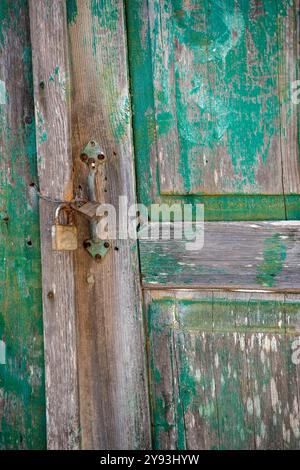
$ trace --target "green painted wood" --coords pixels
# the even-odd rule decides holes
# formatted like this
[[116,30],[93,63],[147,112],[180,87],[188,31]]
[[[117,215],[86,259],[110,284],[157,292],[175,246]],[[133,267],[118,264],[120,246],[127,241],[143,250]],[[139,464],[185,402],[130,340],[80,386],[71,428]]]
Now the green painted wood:
[[[162,287],[208,288],[214,286],[220,288],[266,289],[280,291],[300,291],[299,259],[300,253],[300,221],[283,221],[279,222],[204,222],[204,248],[190,251],[186,249],[187,241],[196,230],[201,234],[202,227],[191,226],[189,234],[186,226],[184,235],[182,240],[173,239],[177,224],[161,224],[161,239],[151,240],[146,238],[156,224],[151,223],[149,232],[147,227],[139,232],[140,238],[139,243],[140,249],[141,273],[143,285],[149,288]],[[146,236],[143,240],[144,232]]]
[[[299,56],[298,31],[299,0],[128,0],[126,4],[129,56],[133,111],[133,124],[139,201],[149,206],[153,203],[205,203],[205,220],[219,223],[206,224],[204,250],[187,253],[184,243],[172,240],[140,241],[140,257],[148,316],[148,345],[154,448],[162,449],[291,449],[300,447],[299,368],[292,361],[292,343],[299,334],[300,297],[289,298],[269,290],[289,292],[298,285],[297,228],[281,234],[280,221],[274,232],[263,233],[268,221],[300,220],[299,109],[291,101],[291,85],[298,77]],[[264,221],[266,225],[261,232],[257,224],[247,224],[246,221]],[[203,292],[204,288],[217,288],[219,293]],[[239,288],[264,292],[238,293]],[[238,224],[221,224],[220,221],[242,221]],[[234,287],[238,292],[221,292]],[[159,220],[149,214],[152,222]]]
[[219,2],[207,0],[150,2],[133,0],[127,3],[127,18],[131,82],[134,115],[133,119],[139,200],[147,205],[153,202],[205,203],[206,220],[252,220],[299,219],[300,185],[298,121],[299,109],[291,103],[290,85],[297,77],[297,51],[296,20],[299,2],[290,0],[234,2],[230,0]]
[[150,359],[150,385],[153,416],[153,440],[155,449],[235,449],[299,449],[300,444],[299,405],[299,366],[292,362],[292,344],[299,335],[300,304],[299,298],[289,299],[276,295],[272,298],[262,294],[235,294],[215,293],[177,294],[169,292],[158,295],[154,293],[148,304],[148,328]]
[[0,436],[0,449],[43,449],[46,445],[44,373],[40,250],[38,206],[38,199],[30,183],[37,182],[34,111],[33,101],[28,2],[24,0],[9,1],[3,0],[0,4],[0,247]]

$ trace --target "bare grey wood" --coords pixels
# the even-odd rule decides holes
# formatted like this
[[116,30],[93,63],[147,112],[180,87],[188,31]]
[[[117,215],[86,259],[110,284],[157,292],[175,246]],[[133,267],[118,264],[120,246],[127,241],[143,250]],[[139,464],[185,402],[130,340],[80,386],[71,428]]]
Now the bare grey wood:
[[[80,401],[82,444],[84,449],[140,449],[150,447],[149,422],[141,296],[137,245],[136,241],[122,240],[111,242],[111,248],[105,258],[98,265],[82,247],[83,240],[89,237],[87,222],[78,214],[77,220],[79,231],[80,247],[76,255],[76,287],[77,295]],[[80,159],[81,151],[91,139],[97,140],[107,159],[99,168],[96,180],[97,201],[113,204],[117,209],[120,195],[127,196],[129,205],[135,201],[133,155],[127,60],[125,21],[122,1],[116,0],[99,2],[96,9],[88,0],[77,1],[77,15],[69,19],[69,34],[72,69],[72,121],[73,153],[75,172],[75,191],[79,194],[87,195],[87,180],[88,168]]]
[[281,103],[281,142],[282,174],[284,190],[285,194],[299,194],[300,188],[299,142],[299,106],[293,100],[291,94],[293,83],[298,80],[299,46],[299,18],[300,4],[299,0],[294,0],[287,11],[287,15],[279,15],[278,20],[278,26],[279,43],[282,44],[282,56],[279,65],[279,95]]
[[[298,220],[289,222],[256,222],[252,223],[244,222],[207,222],[204,226],[204,246],[202,250],[190,251],[186,249],[187,239],[177,240],[166,240],[162,239],[150,240],[145,238],[145,229],[141,233],[140,238],[141,270],[144,287],[200,287],[290,290],[300,289],[300,224]],[[162,232],[168,232],[169,224],[162,224]],[[150,224],[151,229],[155,224]]]
[[[47,415],[47,437],[49,449],[77,449],[79,445],[79,414],[76,335],[74,270],[73,253],[67,252],[53,252],[51,244],[51,230],[56,205],[40,199],[41,250],[43,281],[43,305]],[[61,0],[30,0],[30,17],[33,61],[37,154],[40,192],[53,199],[70,201],[73,197],[72,168],[72,159],[70,141],[69,68],[67,45],[66,12],[66,2]]]

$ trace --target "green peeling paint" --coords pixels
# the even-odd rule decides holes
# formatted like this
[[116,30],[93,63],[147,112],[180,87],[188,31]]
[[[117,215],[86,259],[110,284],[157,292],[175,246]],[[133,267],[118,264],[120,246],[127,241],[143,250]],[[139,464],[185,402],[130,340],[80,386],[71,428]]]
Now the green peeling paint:
[[13,2],[9,0],[1,0],[0,5],[0,43],[3,45],[6,39],[6,34],[7,28],[13,28],[17,35],[22,34],[22,31],[19,32],[17,29],[18,21],[18,16],[22,12],[23,8],[27,6],[27,0],[14,0]]
[[285,243],[282,239],[278,233],[269,238],[264,241],[264,251],[263,255],[264,259],[262,263],[257,266],[257,271],[258,273],[256,278],[258,283],[264,286],[271,287],[273,286],[277,276],[282,272],[284,266],[284,262],[287,256]]
[[[285,105],[289,117],[290,90],[282,90],[279,100],[279,71],[282,66],[282,43],[279,29],[292,5],[290,0],[273,1],[265,0],[260,6],[250,1],[227,1],[194,0],[187,5],[183,0],[151,2],[151,21],[143,3],[135,0],[126,3],[130,71],[133,107],[133,119],[139,201],[149,206],[151,202],[164,203],[180,202],[193,204],[197,201],[205,204],[205,217],[207,221],[299,219],[299,195],[285,195],[279,190],[281,194],[273,195],[260,194],[258,188],[259,173],[266,170],[274,154],[273,142],[279,142],[282,130],[280,118],[281,108]],[[174,156],[173,137],[164,157],[170,159],[170,167],[175,165],[178,179],[169,193],[160,194],[160,164],[152,165],[158,155],[157,143],[173,132],[174,128],[178,129],[180,153]],[[203,180],[207,166],[203,166],[203,155],[207,153],[209,157],[206,163],[213,178],[217,151],[224,156],[224,165],[230,163],[233,173],[223,185],[232,188],[229,195],[206,195]],[[178,50],[187,51],[182,57],[189,57],[188,66],[183,61],[176,61]],[[174,86],[170,86],[170,76],[174,77]],[[162,23],[162,17],[168,18],[166,23]]]
[[[0,164],[0,354],[0,450],[21,449],[46,449],[46,418],[43,340],[41,268],[38,200],[34,190],[28,185],[37,179],[36,151],[32,85],[31,52],[29,40],[29,10],[27,1],[2,1],[0,3],[0,50],[1,60],[6,60],[8,54],[13,54],[14,46],[21,47],[19,56],[14,58],[10,57],[11,67],[16,60],[18,77],[24,88],[18,87],[10,93],[5,106],[0,106],[0,137],[1,141]],[[15,100],[21,97],[24,108],[16,110]],[[6,88],[11,89],[8,76],[6,77]]]
[[56,66],[53,72],[49,77],[49,81],[50,81],[54,82],[56,77],[60,76],[59,75],[59,66]]
[[117,3],[114,3],[107,0],[90,0],[90,9],[92,17],[92,45],[95,58],[97,54],[97,48],[100,44],[100,38],[99,33],[101,30],[103,28],[111,33],[115,32],[117,29],[119,21],[119,8]]
[[[201,154],[208,148],[224,147],[231,159],[236,177],[236,191],[242,191],[245,184],[251,184],[255,189],[256,179],[255,171],[260,157],[265,164],[273,137],[280,134],[278,87],[277,81],[279,58],[276,24],[277,24],[277,2],[264,2],[265,14],[250,22],[254,2],[215,1],[195,2],[196,9],[186,9],[183,0],[172,2],[175,20],[170,22],[171,35],[177,39],[179,45],[193,51],[193,66],[196,72],[198,64],[206,64],[205,76],[198,72],[191,78],[186,76],[186,68],[175,62],[177,125],[179,130],[181,154],[179,166],[187,193],[192,190],[189,167],[196,151]],[[249,37],[253,42],[252,47],[255,52],[256,65],[249,66]],[[191,95],[187,96],[184,85],[188,79],[191,85]],[[204,14],[206,23],[205,30],[199,30],[199,19],[204,21]],[[266,49],[272,58],[272,62],[267,60]],[[261,77],[270,77],[261,84]],[[213,86],[206,82],[208,76]],[[154,51],[155,56],[161,51]],[[163,101],[163,106],[169,105]]]
[[128,95],[124,95],[118,96],[116,95],[112,101],[112,110],[110,114],[109,113],[109,118],[112,130],[115,138],[118,143],[122,140],[122,138],[128,136],[128,128],[130,121],[131,113],[129,99]]
[[2,105],[6,104],[6,87],[4,81],[0,80],[0,105]]
[[47,132],[43,115],[39,112],[37,114],[37,122],[36,131],[38,140],[40,144],[47,141]]
[[78,13],[77,4],[77,0],[67,0],[66,4],[67,6],[67,20],[68,24],[70,24],[76,22],[77,17]]

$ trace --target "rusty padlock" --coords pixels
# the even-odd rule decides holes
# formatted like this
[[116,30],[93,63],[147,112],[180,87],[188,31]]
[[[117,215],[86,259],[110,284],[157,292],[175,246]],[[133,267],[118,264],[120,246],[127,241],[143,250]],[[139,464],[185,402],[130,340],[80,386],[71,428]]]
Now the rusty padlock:
[[[77,227],[75,226],[74,215],[72,210],[67,204],[62,204],[57,207],[55,214],[54,224],[52,227],[52,249],[56,251],[71,251],[76,250],[78,246],[77,235]],[[60,223],[59,219],[61,212],[65,212],[67,215],[67,224]]]

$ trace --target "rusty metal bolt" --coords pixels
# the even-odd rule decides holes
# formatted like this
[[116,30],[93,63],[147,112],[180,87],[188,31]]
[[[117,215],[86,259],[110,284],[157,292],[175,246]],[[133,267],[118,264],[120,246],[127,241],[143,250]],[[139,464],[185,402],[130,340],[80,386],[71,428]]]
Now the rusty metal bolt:
[[105,160],[106,157],[105,156],[103,153],[101,153],[97,155],[98,160],[102,161]]
[[102,258],[103,257],[99,254],[96,254],[95,257],[96,262],[100,262]]
[[90,242],[87,240],[85,240],[83,244],[84,248],[88,248],[91,247],[91,242]]
[[83,162],[86,162],[88,160],[88,156],[86,154],[82,153],[80,157]]
[[110,243],[108,242],[104,242],[104,246],[106,249],[110,247]]
[[53,291],[49,291],[47,294],[47,296],[49,300],[53,300],[54,298],[54,292]]

